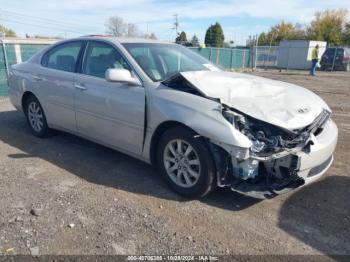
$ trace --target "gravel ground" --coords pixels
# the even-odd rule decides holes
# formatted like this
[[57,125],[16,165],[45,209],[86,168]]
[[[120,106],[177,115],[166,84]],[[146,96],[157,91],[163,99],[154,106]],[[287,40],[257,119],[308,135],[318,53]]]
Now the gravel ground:
[[350,113],[350,73],[320,73],[318,77],[310,77],[304,72],[260,71],[255,74],[303,85],[323,97],[333,110],[335,120],[340,130],[334,164],[321,180],[309,186],[270,200],[260,201],[240,195],[229,190],[218,190],[202,200],[188,201],[171,192],[153,169],[146,164],[122,154],[71,135],[59,132],[47,139],[37,139],[30,134],[22,114],[15,111],[7,99],[0,100],[0,254],[151,254],[329,254],[350,254]]

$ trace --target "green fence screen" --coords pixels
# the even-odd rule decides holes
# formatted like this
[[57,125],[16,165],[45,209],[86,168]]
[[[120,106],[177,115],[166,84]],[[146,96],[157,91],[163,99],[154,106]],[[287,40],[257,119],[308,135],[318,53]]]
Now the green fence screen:
[[5,62],[3,49],[1,47],[0,52],[0,97],[3,96],[7,95],[7,76]]
[[[4,48],[5,46],[5,50],[7,58],[7,63],[9,68],[13,65],[17,63],[15,48],[15,44],[11,44],[7,43],[6,44],[1,46],[0,49],[0,96],[4,96],[8,95],[8,88],[7,73],[5,59]],[[18,44],[20,49],[21,58],[22,62],[24,62],[37,52],[48,45],[49,44]]]
[[245,68],[250,66],[250,57],[251,57],[249,49],[237,48],[189,48],[198,53],[215,64],[217,64],[227,69],[234,69]]

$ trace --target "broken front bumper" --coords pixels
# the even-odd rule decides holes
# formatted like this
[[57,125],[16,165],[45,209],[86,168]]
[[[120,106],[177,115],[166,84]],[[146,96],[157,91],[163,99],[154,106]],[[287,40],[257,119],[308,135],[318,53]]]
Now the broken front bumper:
[[333,153],[335,149],[337,142],[338,134],[338,130],[335,124],[332,120],[329,120],[325,126],[323,131],[317,136],[313,136],[311,139],[314,144],[310,146],[310,152],[299,151],[296,155],[300,157],[300,165],[299,169],[298,176],[304,179],[305,185],[313,182],[319,178],[325,173],[332,163],[333,159]]
[[250,183],[249,181],[237,180],[230,186],[232,190],[249,196],[262,199],[271,198],[277,195],[288,192],[294,189],[311,183],[317,180],[325,173],[332,163],[333,159],[333,153],[337,144],[338,130],[334,122],[330,118],[325,125],[322,132],[317,135],[312,135],[311,138],[312,143],[300,151],[291,153],[292,158],[297,160],[296,167],[292,175],[286,178],[286,183],[279,184],[275,183],[269,183],[268,179],[263,179],[256,183]]

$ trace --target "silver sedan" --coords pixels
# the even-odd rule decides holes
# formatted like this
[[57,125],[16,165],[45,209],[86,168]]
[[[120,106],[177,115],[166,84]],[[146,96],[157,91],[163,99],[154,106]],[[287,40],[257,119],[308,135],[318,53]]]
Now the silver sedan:
[[178,45],[142,39],[120,39],[105,37],[83,37],[60,42],[36,54],[27,62],[13,66],[10,72],[10,98],[15,107],[24,112],[33,135],[40,137],[48,136],[51,129],[66,131],[115,149],[154,165],[172,189],[185,197],[192,198],[202,197],[218,187],[229,187],[234,191],[258,198],[269,198],[307,184],[321,177],[331,165],[338,134],[337,127],[331,119],[331,111],[324,101],[313,93],[299,86],[248,75],[223,71],[205,59],[188,49]]

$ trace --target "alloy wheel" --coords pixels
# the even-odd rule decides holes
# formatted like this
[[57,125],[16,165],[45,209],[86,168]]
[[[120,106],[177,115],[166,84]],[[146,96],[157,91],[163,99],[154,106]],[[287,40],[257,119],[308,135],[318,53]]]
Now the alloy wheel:
[[28,116],[29,122],[32,128],[37,132],[41,132],[43,128],[44,124],[44,120],[43,113],[38,103],[34,101],[31,101],[28,107]]
[[201,164],[197,153],[193,147],[187,142],[181,139],[176,139],[171,141],[166,145],[163,156],[163,160],[166,171],[168,175],[174,183],[182,187],[186,188],[191,187],[196,184],[200,176],[201,168]]

